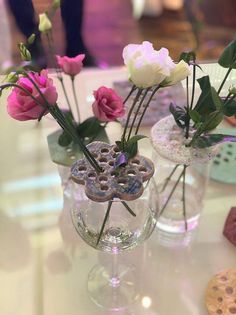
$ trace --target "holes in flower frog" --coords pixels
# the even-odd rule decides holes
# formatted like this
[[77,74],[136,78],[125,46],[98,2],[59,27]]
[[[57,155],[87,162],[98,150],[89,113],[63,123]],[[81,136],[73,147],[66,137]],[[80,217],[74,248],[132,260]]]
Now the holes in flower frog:
[[95,152],[91,152],[92,156],[95,158],[99,157],[97,156],[99,155]]
[[229,162],[229,160],[227,157],[225,158],[224,159],[225,162]]
[[99,160],[100,163],[106,163],[107,162],[107,158],[103,157],[100,157]]
[[146,173],[147,171],[146,167],[142,166],[139,168],[139,171],[142,173]]
[[120,186],[125,186],[127,183],[127,179],[123,178],[119,178],[118,181],[117,181]]
[[229,155],[232,155],[232,152],[231,151],[227,151],[228,156]]
[[100,189],[103,191],[106,191],[110,188],[106,185],[101,185]]
[[215,292],[216,290],[217,292],[218,288],[217,286],[213,286],[212,288]]
[[107,163],[111,166],[115,166],[113,165],[115,164],[113,160],[111,160]]
[[104,175],[100,176],[98,177],[100,178],[98,178],[101,183],[106,183],[108,181],[108,177]]
[[136,166],[137,165],[141,164],[139,163],[141,162],[137,159],[134,159],[134,161],[133,159],[131,163]]
[[99,151],[102,153],[106,153],[105,154],[109,153],[109,149],[107,148],[103,148]]
[[232,314],[236,314],[236,307],[230,307],[229,310],[230,313]]
[[225,292],[226,290],[226,293],[230,295],[233,294],[233,288],[231,287],[226,287]]
[[116,146],[113,148],[114,152],[118,153],[116,152],[120,152],[119,148]]
[[116,173],[117,172],[113,171],[110,173],[111,177],[116,177]]
[[89,171],[88,176],[90,179],[95,179],[96,177],[96,173],[94,172],[90,172]]
[[136,172],[133,170],[128,170],[127,173],[128,176],[132,176],[131,177],[136,175]]
[[233,145],[229,143],[228,146],[230,148],[234,147],[233,146]]
[[78,168],[79,171],[81,172],[85,172],[87,170],[86,166],[82,165],[81,164]]
[[227,281],[227,277],[225,276],[221,276],[220,280],[221,279],[223,281]]
[[223,298],[222,297],[218,297],[217,301],[218,299],[218,302],[222,302],[223,300]]
[[221,309],[217,309],[216,313],[220,315],[221,314],[223,313]]

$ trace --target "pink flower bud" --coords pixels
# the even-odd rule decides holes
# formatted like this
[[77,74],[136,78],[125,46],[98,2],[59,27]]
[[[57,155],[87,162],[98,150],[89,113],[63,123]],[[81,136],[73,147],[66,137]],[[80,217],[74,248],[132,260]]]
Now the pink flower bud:
[[57,58],[57,62],[59,66],[64,72],[65,73],[71,76],[75,76],[75,75],[79,74],[83,66],[83,61],[85,57],[85,55],[84,54],[80,54],[75,57],[69,58],[71,57],[64,56],[62,57],[57,55],[56,58]]

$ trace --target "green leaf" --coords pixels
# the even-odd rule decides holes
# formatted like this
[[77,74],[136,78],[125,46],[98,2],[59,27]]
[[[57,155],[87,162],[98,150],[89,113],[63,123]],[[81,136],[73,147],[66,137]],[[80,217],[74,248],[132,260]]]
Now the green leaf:
[[191,118],[195,124],[201,122],[202,120],[202,118],[200,114],[195,110],[189,110],[189,114]]
[[127,153],[128,154],[128,158],[132,158],[133,157],[137,154],[138,148],[138,141],[142,139],[147,138],[146,136],[142,135],[136,135],[132,137],[125,143],[124,144],[123,151]]
[[179,61],[183,60],[187,63],[190,64],[190,60],[191,61],[195,62],[196,58],[196,55],[194,51],[189,51],[191,52],[182,52],[179,58]]
[[204,132],[209,131],[216,128],[222,120],[224,116],[222,112],[218,111],[216,111],[211,113],[210,113],[207,118],[204,122],[201,127],[201,132]]
[[115,141],[116,144],[119,150],[122,151],[123,149],[123,145],[122,141]]
[[200,136],[199,139],[198,137],[194,143],[194,147],[203,148],[209,147],[220,143],[229,142],[236,142],[236,136],[231,135],[219,134],[212,134],[208,135]]
[[70,110],[62,110],[63,114],[64,115],[66,119],[70,121],[70,123],[74,123],[75,122],[74,119],[73,115]]
[[126,152],[128,155],[128,157],[129,159],[134,157],[134,155],[135,157],[138,151],[138,143],[136,142],[132,144],[127,146],[126,151]]
[[[210,113],[215,111],[216,109],[216,107],[214,103],[215,102],[214,100],[215,94],[211,87],[210,80],[209,76],[205,76],[197,80],[200,86],[201,90],[202,91],[196,104],[194,108],[202,117],[204,119]],[[212,94],[213,92],[214,96]]]
[[236,102],[235,100],[231,100],[226,106],[225,105],[223,109],[224,115],[225,115],[229,117],[234,116],[236,116]]
[[142,139],[147,138],[147,136],[141,135],[135,135],[129,139],[127,143],[127,145],[131,145],[138,142],[138,141]]
[[84,121],[77,127],[77,132],[82,138],[89,137],[87,138],[94,137],[100,133],[104,128],[101,124],[101,123],[98,119],[94,117],[90,117]]
[[224,50],[219,59],[218,62],[222,67],[227,68],[231,68],[236,69],[236,37]]
[[222,100],[219,96],[214,87],[211,87],[211,93],[213,102],[216,108],[216,109],[220,109],[223,108],[223,104],[224,105]]
[[58,144],[63,147],[65,147],[69,145],[72,142],[72,138],[65,132],[67,131],[63,131],[58,140]]
[[185,128],[187,123],[188,117],[187,113],[185,109],[179,106],[177,106],[172,103],[171,103],[169,107],[169,109],[175,120],[177,124],[180,128]]

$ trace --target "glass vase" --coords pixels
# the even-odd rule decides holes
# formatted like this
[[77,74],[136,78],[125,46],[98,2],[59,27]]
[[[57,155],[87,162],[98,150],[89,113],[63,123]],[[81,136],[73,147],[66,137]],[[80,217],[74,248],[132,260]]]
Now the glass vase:
[[153,158],[158,161],[157,169],[155,177],[159,194],[160,210],[160,215],[158,219],[157,226],[160,230],[170,233],[185,233],[194,230],[198,225],[199,219],[203,204],[204,197],[208,180],[209,167],[209,163],[198,163],[191,165],[177,164],[170,160],[164,159],[154,151],[153,154]]
[[153,161],[157,161],[155,166],[156,172],[154,176],[157,185],[160,201],[160,210],[157,225],[159,231],[158,235],[160,240],[169,245],[168,243],[175,245],[188,244],[194,234],[192,233],[198,225],[200,214],[202,209],[204,196],[208,180],[209,168],[210,162],[217,153],[217,149],[208,148],[200,149],[186,146],[186,140],[183,129],[177,126],[172,115],[164,118],[154,125],[151,132],[152,136],[153,152]]
[[[155,227],[159,208],[158,197],[155,183],[152,178],[148,182],[144,183],[144,191],[140,197],[132,201],[122,200],[115,198],[106,202],[95,202],[87,197],[84,190],[84,186],[77,185],[77,196],[73,201],[71,212],[72,220],[76,230],[85,242],[94,248],[104,252],[112,254],[111,257],[110,269],[100,264],[94,267],[89,274],[88,279],[88,291],[91,298],[96,304],[110,310],[116,310],[121,309],[133,303],[138,296],[135,281],[136,276],[134,267],[124,266],[117,263],[117,254],[124,251],[132,249],[146,240],[151,234]],[[107,219],[103,231],[102,228],[106,215]],[[107,216],[107,211],[110,207],[109,215]]]

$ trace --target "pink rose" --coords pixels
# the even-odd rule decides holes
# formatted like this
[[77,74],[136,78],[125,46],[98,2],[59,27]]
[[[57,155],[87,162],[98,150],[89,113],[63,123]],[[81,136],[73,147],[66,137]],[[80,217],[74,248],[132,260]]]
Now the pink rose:
[[92,104],[93,112],[96,118],[97,118],[101,121],[107,122],[116,120],[118,118],[123,116],[125,112],[124,107],[124,105],[121,99],[116,93],[113,89],[102,86],[96,91],[94,91],[95,102]]
[[[38,119],[42,114],[45,110],[45,102],[41,95],[31,81],[26,77],[21,77],[16,83],[25,89],[40,102],[42,106],[37,103],[32,97],[17,87],[13,88],[7,100],[7,111],[11,117],[17,120],[23,121],[27,120]],[[55,105],[58,96],[54,85],[52,79],[48,78],[48,74],[47,70],[42,70],[40,74],[36,73],[29,73],[30,77],[36,84],[50,105]],[[45,115],[49,112],[47,111],[43,114]]]
[[84,54],[80,54],[75,57],[71,58],[66,56],[62,57],[58,56],[58,55],[56,56],[59,67],[67,74],[71,76],[75,76],[75,75],[79,74],[83,66],[83,61],[85,57],[85,55]]

